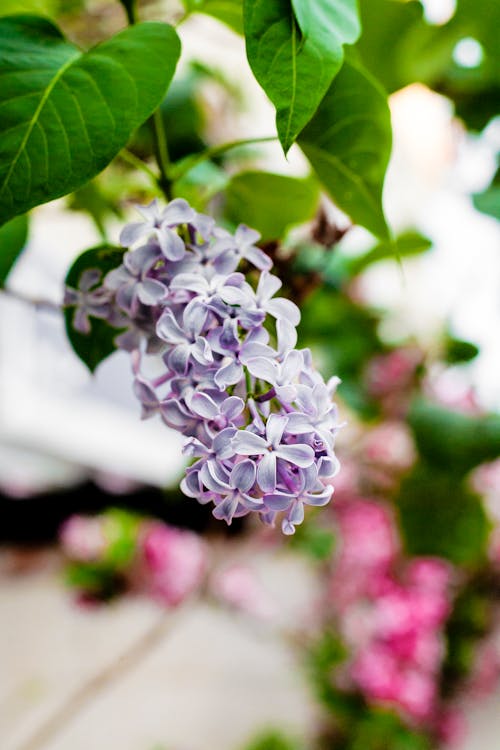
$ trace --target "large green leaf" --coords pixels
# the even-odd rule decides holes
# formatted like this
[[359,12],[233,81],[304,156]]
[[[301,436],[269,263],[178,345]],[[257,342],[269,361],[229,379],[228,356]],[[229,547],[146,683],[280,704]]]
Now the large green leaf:
[[453,474],[419,464],[412,474],[405,479],[402,484],[397,505],[406,549],[412,555],[435,555],[444,557],[459,565],[477,565],[485,558],[489,531],[489,524],[480,498],[466,489]]
[[419,398],[413,402],[408,419],[416,440],[419,451],[429,464],[448,470],[459,476],[464,474],[479,464],[497,458],[500,454],[500,415],[471,416],[455,412]]
[[226,216],[235,223],[244,223],[258,230],[264,240],[277,239],[282,238],[287,228],[292,225],[303,223],[313,217],[319,201],[319,189],[316,180],[312,178],[299,179],[277,174],[254,171],[239,173],[233,177],[226,190]]
[[158,23],[143,23],[124,30],[111,39],[84,53],[64,38],[59,30],[48,20],[32,16],[15,16],[0,19],[0,73],[2,84],[0,107],[0,224],[32,207],[73,191],[102,170],[127,142],[131,134],[153,111],[161,101],[173,75],[180,50],[180,44],[175,31],[169,25]]
[[357,19],[355,0],[292,0],[244,0],[244,22],[247,56],[254,75],[276,108],[276,121],[279,138],[286,154],[300,132],[312,117],[333,79],[341,68],[344,56],[343,45],[354,42],[359,34],[359,24]]
[[346,60],[340,72],[333,82],[314,117],[300,135],[298,142],[333,201],[356,223],[365,227],[374,234],[384,239],[390,238],[382,207],[382,192],[385,174],[390,155],[392,138],[390,116],[386,96],[378,84],[360,64],[351,60]]
[[[74,352],[92,373],[100,363],[116,349],[114,341],[119,332],[116,328],[111,327],[106,321],[91,317],[91,330],[89,334],[82,334],[73,327],[74,309],[70,307],[64,310],[66,332]],[[102,273],[102,278],[109,272],[120,265],[123,254],[123,248],[107,245],[100,245],[89,249],[79,256],[68,271],[65,282],[68,287],[77,289],[83,272],[90,269],[99,269]]]
[[4,284],[9,273],[17,258],[24,248],[26,244],[28,232],[28,220],[26,215],[21,215],[11,220],[0,228],[0,288]]

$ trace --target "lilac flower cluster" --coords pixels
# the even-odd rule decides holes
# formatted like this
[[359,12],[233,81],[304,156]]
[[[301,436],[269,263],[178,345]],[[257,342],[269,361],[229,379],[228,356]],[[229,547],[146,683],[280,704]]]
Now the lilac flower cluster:
[[[241,224],[233,235],[216,225],[213,219],[198,213],[180,198],[161,208],[156,201],[140,210],[145,221],[126,225],[119,240],[128,249],[120,266],[107,274],[101,286],[90,286],[88,272],[78,295],[72,297],[85,313],[74,318],[85,322],[87,314],[102,316],[108,304],[108,320],[126,322],[126,330],[117,337],[117,346],[132,352],[135,379],[134,391],[141,404],[144,419],[158,413],[166,424],[186,435],[185,454],[194,460],[180,486],[185,494],[203,503],[214,502],[214,516],[227,522],[255,511],[265,523],[274,524],[277,514],[282,513],[282,532],[292,535],[304,516],[304,505],[319,506],[327,504],[333,491],[331,481],[339,467],[333,450],[338,418],[332,396],[339,379],[332,378],[327,384],[313,367],[310,350],[296,348],[300,311],[290,300],[275,296],[282,284],[270,271],[271,259],[255,245],[261,235]],[[144,374],[150,354],[160,371],[152,378]],[[242,261],[248,271],[247,277],[236,269]]]

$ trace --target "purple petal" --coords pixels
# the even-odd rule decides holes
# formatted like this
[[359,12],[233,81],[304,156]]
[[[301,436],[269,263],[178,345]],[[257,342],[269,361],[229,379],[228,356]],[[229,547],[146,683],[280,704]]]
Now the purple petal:
[[156,332],[159,338],[169,343],[184,343],[187,339],[186,335],[177,322],[171,310],[167,309],[160,317],[156,326]]
[[280,353],[284,353],[294,349],[297,342],[297,333],[295,328],[289,321],[282,319],[278,319],[276,323],[278,343],[278,349]]
[[219,520],[225,520],[228,525],[231,525],[232,519],[233,518],[238,506],[238,496],[231,495],[223,500],[223,501],[214,508],[213,512],[213,516]]
[[206,339],[200,336],[198,336],[195,343],[191,347],[191,353],[194,359],[201,364],[208,364],[213,362],[213,355],[209,345]]
[[269,270],[273,264],[269,256],[260,249],[256,247],[250,246],[241,251],[242,256],[260,270]]
[[300,444],[296,445],[280,445],[276,450],[276,455],[281,458],[297,466],[305,468],[311,465],[314,460],[314,452],[311,446],[304,444]]
[[143,236],[151,232],[153,228],[153,225],[145,222],[134,222],[126,225],[121,232],[119,238],[120,244],[125,247],[130,247]]
[[232,441],[236,433],[235,428],[229,427],[222,430],[215,437],[212,445],[213,451],[218,458],[223,460],[231,457],[236,453],[232,445]]
[[176,226],[182,224],[187,224],[192,222],[198,217],[195,211],[184,198],[178,198],[173,200],[166,206],[161,215],[161,222],[162,226]]
[[289,415],[289,420],[287,429],[289,433],[293,435],[306,434],[314,431],[314,427],[311,423],[311,418],[306,414],[299,412],[294,412]]
[[234,235],[234,239],[238,246],[242,247],[252,245],[259,241],[261,237],[260,233],[244,224],[240,224],[237,228]]
[[175,261],[181,260],[186,254],[186,249],[183,240],[177,233],[172,230],[166,228],[158,231],[158,239],[162,253],[168,260]]
[[263,492],[274,492],[276,485],[276,452],[266,452],[259,463],[257,469],[257,480],[259,485]]
[[191,399],[189,403],[190,408],[198,415],[206,419],[215,419],[219,414],[219,408],[212,398],[203,392],[196,392]]
[[288,421],[288,417],[282,416],[275,414],[271,414],[268,418],[266,425],[266,435],[270,444],[275,448],[280,444],[284,430],[287,426]]
[[276,364],[272,361],[263,357],[254,357],[256,358],[245,359],[246,367],[253,376],[263,380],[273,385],[276,383],[278,373]]
[[278,512],[285,510],[289,507],[290,503],[295,499],[296,496],[285,493],[277,491],[270,494],[266,494],[263,499],[265,506],[270,510]]
[[146,305],[156,305],[167,296],[167,289],[161,282],[151,279],[145,279],[144,281],[137,285],[137,296],[142,303]]
[[245,493],[251,489],[255,481],[256,473],[256,467],[254,462],[250,460],[244,460],[234,466],[230,476],[230,483],[233,488]]
[[333,491],[333,486],[325,486],[323,491],[319,493],[304,493],[303,498],[304,502],[311,506],[320,507],[326,505],[330,501]]
[[301,352],[292,349],[286,356],[281,369],[281,384],[286,384],[290,383],[295,379],[303,365],[303,358]]
[[276,276],[271,274],[266,271],[263,271],[260,276],[257,288],[257,299],[261,302],[267,302],[281,288],[282,284],[281,280]]
[[245,406],[244,401],[238,397],[233,396],[224,400],[221,406],[221,413],[230,421],[234,419],[241,414]]
[[298,326],[301,316],[299,308],[294,303],[287,299],[283,298],[277,298],[269,301],[266,305],[266,311],[271,315],[277,319],[283,319],[288,320],[291,325]]
[[237,431],[232,441],[232,446],[236,453],[240,455],[257,455],[265,453],[268,451],[268,444],[265,439],[246,429]]
[[160,404],[160,411],[166,423],[171,427],[181,430],[186,426],[189,418],[177,401],[171,399]]
[[169,368],[180,375],[184,375],[187,373],[191,350],[189,345],[185,344],[178,344],[170,353],[167,360]]
[[243,373],[243,369],[241,365],[234,361],[233,361],[219,369],[214,378],[216,385],[221,391],[226,389],[230,385],[235,385],[241,380]]

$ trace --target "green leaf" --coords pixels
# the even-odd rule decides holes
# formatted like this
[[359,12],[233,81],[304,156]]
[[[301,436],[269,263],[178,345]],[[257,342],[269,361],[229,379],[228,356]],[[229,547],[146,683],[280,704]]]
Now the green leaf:
[[453,472],[457,476],[463,475],[479,464],[497,458],[500,454],[500,416],[496,415],[480,416],[476,417],[454,412],[421,399],[416,399],[412,405],[408,417],[420,454],[431,464]]
[[479,353],[479,347],[471,342],[455,338],[449,334],[446,334],[444,342],[444,348],[443,357],[445,361],[451,364],[455,364],[468,362],[475,358]]
[[2,79],[2,99],[0,109],[0,224],[34,206],[74,191],[102,170],[126,144],[131,134],[153,111],[161,101],[173,75],[180,50],[179,38],[169,25],[158,23],[144,23],[128,28],[85,53],[64,38],[59,30],[48,20],[32,16],[0,18],[0,75]]
[[26,244],[28,232],[28,219],[26,215],[22,215],[17,217],[0,227],[0,288],[4,284],[11,269]]
[[234,223],[244,223],[260,232],[264,240],[282,238],[288,227],[310,220],[315,213],[319,200],[319,190],[316,180],[310,177],[301,179],[270,173],[254,171],[246,171],[233,177],[226,190],[226,217]]
[[256,78],[276,108],[276,123],[279,137],[285,154],[313,115],[335,76],[341,68],[344,57],[343,45],[351,43],[357,39],[360,30],[356,12],[355,0],[292,0],[244,0],[244,23],[248,61]]
[[475,194],[473,197],[473,202],[476,209],[495,218],[500,221],[500,166],[494,176],[490,185],[483,193]]
[[479,497],[469,491],[453,474],[420,464],[414,472],[402,482],[397,506],[401,524],[401,528],[407,552],[414,555],[435,555],[443,557],[458,565],[478,565],[485,559],[489,530],[489,522]]
[[6,16],[16,14],[39,14],[50,15],[56,12],[59,4],[58,0],[2,0],[0,8],[0,16]]
[[[72,308],[66,308],[64,312],[66,332],[74,352],[92,373],[104,359],[116,350],[114,340],[119,332],[103,320],[94,318],[91,319],[91,332],[87,335],[75,330],[73,326],[74,313]],[[120,265],[124,252],[123,248],[107,245],[99,245],[86,251],[78,257],[69,270],[65,282],[66,286],[77,289],[81,275],[87,269],[97,269],[101,270],[103,278],[106,273]]]
[[356,62],[347,59],[340,72],[329,89],[314,117],[298,137],[298,142],[333,201],[356,223],[365,227],[375,235],[390,241],[390,235],[385,219],[382,206],[382,193],[385,174],[391,151],[391,129],[390,114],[386,96],[376,81]]
[[242,0],[188,0],[186,4],[187,9],[193,12],[200,12],[213,17],[225,24],[234,31],[242,36],[243,32],[243,13]]

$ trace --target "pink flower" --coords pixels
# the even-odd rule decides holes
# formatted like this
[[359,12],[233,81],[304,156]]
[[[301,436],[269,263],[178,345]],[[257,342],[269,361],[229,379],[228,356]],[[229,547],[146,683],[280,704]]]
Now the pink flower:
[[146,579],[146,586],[154,597],[171,607],[177,605],[182,601],[200,585],[206,569],[207,561],[207,553],[205,545],[201,539],[194,533],[174,528],[160,522],[146,522],[144,526],[140,541],[145,570],[143,572]]
[[433,715],[437,698],[437,685],[434,677],[418,670],[410,669],[401,674],[398,693],[394,700],[401,708],[405,712],[414,719],[419,722],[429,720]]
[[412,560],[407,564],[405,575],[405,580],[411,585],[423,590],[445,591],[451,583],[453,570],[450,564],[443,559],[418,557]]
[[396,556],[398,549],[398,543],[390,513],[386,507],[373,501],[360,498],[356,498],[348,501],[336,503],[335,512],[341,539],[340,565],[352,568],[361,568],[371,572],[375,569],[386,569]]
[[359,654],[352,666],[351,675],[354,681],[362,691],[368,700],[379,701],[393,701],[400,692],[400,671],[398,661],[394,654],[387,648],[379,644],[369,646]]
[[369,462],[394,471],[404,471],[412,466],[416,457],[414,444],[409,429],[403,422],[395,421],[388,421],[382,423],[368,432],[364,439],[364,454]]
[[465,716],[462,710],[455,708],[449,708],[442,712],[438,719],[437,726],[437,734],[440,741],[448,746],[460,746],[464,740],[467,730],[467,725]]
[[107,540],[104,531],[104,526],[100,517],[88,517],[80,515],[73,515],[64,522],[60,530],[60,539],[64,552],[70,559],[81,562],[95,562],[103,558],[107,545]]

